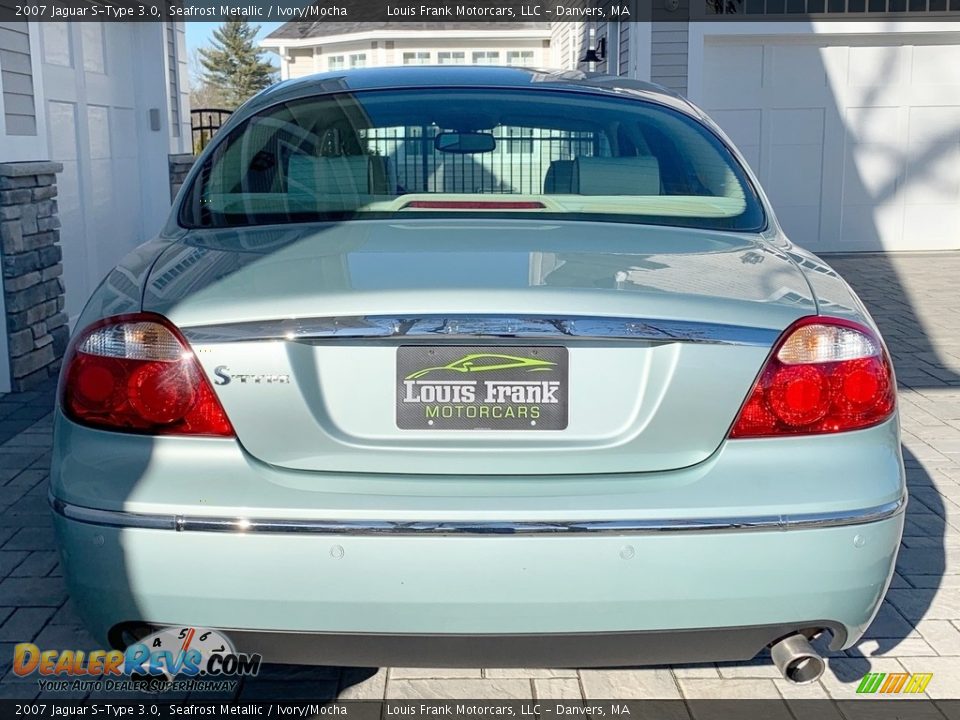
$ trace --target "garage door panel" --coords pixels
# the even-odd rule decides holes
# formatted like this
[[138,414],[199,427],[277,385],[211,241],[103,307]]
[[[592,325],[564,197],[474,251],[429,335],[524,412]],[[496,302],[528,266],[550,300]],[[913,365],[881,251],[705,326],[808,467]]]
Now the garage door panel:
[[823,108],[810,108],[808,109],[773,109],[770,114],[770,135],[773,145],[808,145],[821,147],[823,142],[824,112]]
[[936,205],[949,204],[960,205],[960,144],[951,143],[942,144],[915,149],[911,148],[909,155],[911,159],[907,166],[902,191],[904,202],[911,205]]
[[88,127],[88,149],[91,159],[96,160],[109,158],[112,154],[109,108],[95,105],[87,105]]
[[794,99],[801,93],[819,95],[827,89],[827,76],[821,48],[816,46],[798,45],[769,45],[766,50],[771,53],[771,72],[766,84]]
[[777,218],[787,235],[796,242],[806,247],[820,235],[820,203],[809,205],[803,205],[777,206],[776,212]]
[[918,85],[955,86],[960,86],[960,46],[954,45],[919,45],[913,48],[911,83]]
[[875,105],[868,107],[847,106],[844,117],[845,134],[851,143],[861,142],[893,149],[899,148],[902,142],[900,126],[901,108],[897,106],[883,106]]
[[760,177],[761,155],[761,149],[759,144],[755,145],[738,145],[738,148],[743,156],[748,165],[758,177]]
[[126,108],[113,108],[112,113],[112,153],[114,157],[123,158],[138,158],[136,118],[134,110]]
[[737,109],[745,107],[760,107],[763,84],[763,45],[722,45],[705,48],[704,79],[705,104],[709,107],[719,109]]
[[131,33],[120,23],[108,23],[104,25],[105,35],[105,50],[107,54],[106,72],[113,80],[110,87],[111,93],[111,103],[115,105],[132,105],[133,97],[126,92],[126,88],[131,87],[134,82],[133,70],[135,65],[127,60],[137,51],[131,45]]
[[946,203],[939,205],[915,205],[906,207],[904,215],[904,227],[909,234],[916,237],[922,238],[927,249],[938,250],[957,249],[957,238],[960,233],[960,212],[956,203]]
[[[74,72],[73,68],[54,65],[45,65],[43,79],[45,91],[47,85],[51,84],[60,89],[54,94],[53,99],[66,102],[77,102],[79,98],[79,93],[77,88],[69,84],[74,76]],[[50,97],[49,92],[46,97]]]
[[776,168],[789,168],[790,172],[772,172],[764,185],[776,208],[799,205],[817,207],[820,203],[822,176],[822,157],[819,145],[799,145],[778,145],[771,148],[770,165]]
[[896,191],[903,169],[902,156],[898,149],[883,145],[867,143],[852,144],[844,155],[843,182],[843,204],[873,204],[889,200]]
[[113,203],[112,199],[114,194],[114,179],[112,173],[112,161],[108,158],[92,159],[89,164],[90,185],[89,194],[89,219],[96,225],[105,229],[110,218],[110,210]]
[[62,22],[45,22],[40,24],[43,49],[43,58],[45,63],[69,67],[72,65],[71,36],[68,23]]
[[77,140],[77,130],[76,107],[75,103],[60,101],[49,101],[47,105],[48,109],[48,126],[50,133],[50,145],[52,154],[58,161],[75,161],[78,155]]
[[960,105],[960,85],[910,85],[904,87],[904,103],[909,107],[955,107]]
[[844,207],[839,234],[826,246],[844,250],[864,251],[887,247],[896,247],[901,246],[903,210],[902,206],[846,203]]
[[82,69],[88,73],[95,73],[104,74],[106,70],[106,51],[103,34],[103,24],[99,22],[86,22],[81,25],[80,34],[82,53]]
[[908,142],[912,145],[927,145],[949,143],[960,143],[960,106],[934,106],[930,107],[910,107],[907,136]]
[[[897,250],[960,248],[957,220],[960,206],[960,45],[950,35],[917,37],[887,33],[874,37],[796,33],[781,39],[743,36],[741,47],[727,35],[722,42],[705,42],[705,95],[705,107],[740,145],[746,146],[784,228],[794,239],[816,251]],[[756,88],[758,56],[767,63]],[[721,77],[746,77],[751,81],[723,82]],[[716,85],[708,90],[708,77],[714,77]],[[750,117],[749,131],[739,127]]]
[[762,114],[759,109],[719,110],[711,113],[712,117],[724,130],[743,155],[753,170],[760,175],[760,151]]
[[[124,158],[113,159],[113,175],[116,180],[115,187],[115,193],[116,203],[122,205],[137,204],[138,200],[139,165],[136,157]],[[140,229],[139,218],[128,215],[120,215],[115,220],[110,237],[114,246],[109,248],[110,252],[109,257],[121,257],[129,251],[132,245],[137,245]]]
[[875,46],[850,47],[846,86],[866,88],[871,92],[881,91],[885,88],[905,82],[904,59],[907,55],[905,47],[900,46],[881,45]]

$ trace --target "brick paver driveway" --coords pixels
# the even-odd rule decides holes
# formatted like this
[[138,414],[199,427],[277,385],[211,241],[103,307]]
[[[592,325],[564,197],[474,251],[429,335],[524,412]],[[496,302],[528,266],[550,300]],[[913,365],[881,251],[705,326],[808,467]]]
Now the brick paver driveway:
[[[933,698],[960,698],[960,374],[960,253],[927,255],[836,257],[831,262],[854,284],[880,324],[891,347],[901,387],[901,411],[911,500],[897,572],[883,608],[867,635],[854,649],[828,657],[829,667],[820,683],[799,688],[782,681],[766,656],[749,663],[668,667],[634,670],[354,669],[272,666],[237,689],[241,698],[372,698],[436,697],[451,698],[786,698],[850,698],[865,672],[934,672],[926,693]],[[64,590],[55,554],[46,499],[52,389],[0,398],[0,627],[0,696],[22,699],[38,696],[37,682],[17,678],[9,670],[14,642],[32,641],[45,648],[97,647],[80,626]]]

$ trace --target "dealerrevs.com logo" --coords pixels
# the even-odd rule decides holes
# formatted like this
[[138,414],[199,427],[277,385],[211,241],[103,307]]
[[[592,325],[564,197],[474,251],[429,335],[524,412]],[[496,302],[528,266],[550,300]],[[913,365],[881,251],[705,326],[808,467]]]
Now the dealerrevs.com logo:
[[568,405],[568,356],[566,347],[550,346],[505,346],[401,346],[397,352],[397,426],[404,430],[561,430],[567,427]]
[[19,677],[37,676],[42,691],[107,690],[122,691],[137,690],[146,692],[196,690],[228,691],[235,687],[237,677],[258,675],[262,656],[236,652],[230,640],[222,632],[212,629],[189,627],[168,627],[153,633],[130,645],[124,650],[75,650],[43,649],[32,643],[19,643],[14,648],[12,670]]

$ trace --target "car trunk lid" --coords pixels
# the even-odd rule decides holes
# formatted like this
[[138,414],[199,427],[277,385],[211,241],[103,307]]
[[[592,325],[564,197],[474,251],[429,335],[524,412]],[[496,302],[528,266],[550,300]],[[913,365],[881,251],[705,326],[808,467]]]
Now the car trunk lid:
[[380,473],[535,474],[655,471],[690,466],[707,459],[720,445],[778,333],[796,318],[816,312],[804,277],[788,259],[753,236],[626,224],[465,219],[421,221],[356,221],[338,224],[192,232],[164,253],[151,274],[143,309],[163,313],[186,332],[245,449],[263,462],[300,470]]

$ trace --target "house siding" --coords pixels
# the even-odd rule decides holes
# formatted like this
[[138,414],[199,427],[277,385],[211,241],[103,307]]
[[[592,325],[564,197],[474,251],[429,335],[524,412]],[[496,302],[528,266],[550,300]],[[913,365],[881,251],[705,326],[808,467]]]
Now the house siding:
[[[684,95],[688,92],[688,37],[689,25],[685,20],[681,22],[659,22],[654,24],[651,30],[651,81]],[[685,12],[689,6],[689,0],[681,0],[681,7],[677,12]]]
[[629,24],[624,22],[617,23],[619,46],[619,51],[617,75],[624,76],[630,74],[630,67],[631,33]]
[[599,44],[600,39],[606,39],[607,47],[607,54],[600,62],[596,63],[596,71],[603,73],[615,73],[614,69],[609,61],[611,56],[616,39],[610,32],[612,25],[605,21],[595,23],[594,47]]
[[5,135],[33,136],[37,135],[37,122],[33,83],[28,25],[26,22],[0,23],[0,82],[4,104]]
[[553,50],[553,61],[551,64],[557,67],[564,68],[568,67],[571,39],[571,34],[565,24],[559,23],[553,23],[551,27],[551,42]]
[[573,68],[580,68],[580,60],[589,48],[589,33],[590,27],[588,22],[577,22],[574,31],[575,42],[573,59],[574,63]]
[[575,69],[579,67],[579,61],[586,49],[587,22],[559,22],[553,23],[551,45],[553,49],[553,65],[565,69]]

